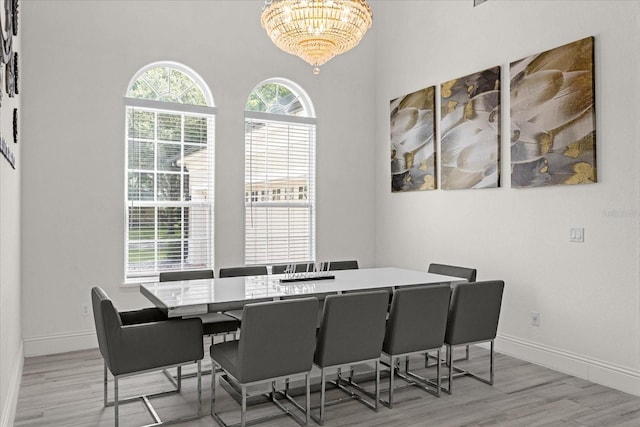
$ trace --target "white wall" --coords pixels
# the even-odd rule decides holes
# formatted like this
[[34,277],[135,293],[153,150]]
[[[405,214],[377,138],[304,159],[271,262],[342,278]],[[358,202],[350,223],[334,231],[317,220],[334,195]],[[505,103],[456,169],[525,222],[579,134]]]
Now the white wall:
[[[639,38],[640,1],[489,1],[474,9],[470,1],[378,1],[376,20],[376,238],[377,264],[425,269],[430,261],[478,267],[478,280],[505,279],[506,286],[499,330],[498,350],[640,395],[638,221],[638,162]],[[437,84],[497,65],[502,65],[502,189],[418,192],[390,194],[389,100],[427,86]],[[510,182],[508,63],[591,35],[595,37],[595,56],[598,184],[593,185],[565,186],[531,189],[511,189]],[[569,226],[585,227],[585,243],[569,243]],[[530,311],[540,312],[540,327],[530,326]]]
[[317,153],[317,259],[356,258],[365,266],[374,264],[374,159],[372,118],[374,114],[373,36],[370,32],[357,49],[326,64],[317,77],[306,63],[275,48],[258,22],[263,1],[90,1],[31,1],[21,3],[25,52],[23,58],[24,115],[25,125],[23,200],[23,283],[25,355],[29,356],[95,346],[92,316],[81,316],[82,304],[89,304],[91,286],[101,285],[122,310],[150,304],[133,288],[122,288],[124,249],[124,118],[123,97],[131,78],[140,68],[153,61],[172,60],[185,64],[201,75],[211,88],[219,112],[216,121],[215,268],[243,264],[244,104],[253,87],[266,78],[283,77],[295,81],[311,96],[318,118]]
[[[23,329],[27,356],[94,346],[92,318],[81,316],[81,305],[89,303],[89,289],[96,284],[105,288],[122,309],[149,304],[133,289],[122,288],[123,262],[124,115],[122,97],[131,76],[149,62],[168,59],[179,61],[199,72],[210,86],[218,106],[216,156],[216,267],[242,264],[243,107],[247,94],[261,80],[276,76],[293,79],[312,96],[318,115],[318,259],[357,257],[363,265],[394,265],[424,270],[430,261],[477,266],[480,279],[502,278],[507,282],[500,328],[500,350],[640,395],[638,223],[637,108],[640,68],[637,52],[639,1],[490,1],[474,9],[469,1],[373,1],[375,26],[357,49],[328,63],[318,77],[300,60],[275,49],[258,24],[262,1],[127,2],[30,1],[21,3],[23,114],[22,177],[22,251]],[[496,65],[503,65],[503,111],[508,111],[508,62],[591,35],[595,36],[596,70],[598,185],[515,190],[510,188],[508,138],[503,138],[502,189],[390,194],[388,100],[418,89]],[[5,316],[15,324],[20,311],[5,314],[9,305],[3,281],[1,330],[19,336],[19,329],[7,328]],[[568,227],[583,226],[586,230],[585,244],[568,243]],[[14,190],[1,189],[2,206],[18,197]],[[540,311],[541,327],[530,327],[530,311]],[[509,135],[508,114],[503,114],[502,135]],[[8,364],[2,359],[3,383]],[[11,250],[20,243],[9,239]],[[19,294],[16,283],[9,294]]]
[[[22,370],[23,356],[21,321],[20,253],[21,253],[20,235],[21,219],[21,174],[23,170],[22,148],[23,144],[20,130],[18,144],[13,144],[13,109],[18,108],[19,118],[23,112],[21,108],[21,94],[11,98],[6,94],[4,77],[1,81],[2,97],[0,111],[0,135],[4,137],[16,159],[15,171],[0,153],[0,426],[12,426]],[[14,51],[22,55],[20,37],[13,37]]]

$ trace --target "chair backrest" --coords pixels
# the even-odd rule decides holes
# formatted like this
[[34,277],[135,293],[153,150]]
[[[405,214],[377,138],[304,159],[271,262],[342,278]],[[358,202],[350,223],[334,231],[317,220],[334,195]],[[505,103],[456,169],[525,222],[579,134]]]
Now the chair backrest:
[[[301,263],[295,264],[295,272],[298,273],[302,272],[313,271],[314,263],[310,262],[311,263]],[[286,264],[281,264],[279,265],[273,265],[271,270],[272,274],[284,274],[288,265]]]
[[210,279],[214,278],[214,271],[210,269],[206,270],[193,270],[179,271],[161,272],[159,275],[159,281],[161,282],[174,281],[187,280],[206,279]]
[[106,364],[111,370],[111,360],[109,350],[109,334],[113,334],[122,327],[122,322],[119,314],[113,303],[106,294],[100,287],[94,287],[91,291],[92,304],[95,328],[99,346],[99,349]]
[[318,309],[318,300],[313,297],[249,304],[244,306],[242,318],[242,330],[238,347],[237,364],[238,382],[245,383],[310,371],[313,364],[313,353],[315,345],[316,322]]
[[230,277],[251,276],[266,275],[268,274],[266,266],[243,266],[245,267],[240,267],[220,268],[219,273],[220,278]]
[[470,282],[476,282],[477,269],[455,266],[440,264],[433,263],[429,265],[428,272],[438,274],[450,276],[463,278]]
[[329,265],[329,269],[332,271],[343,270],[357,269],[359,268],[357,260],[348,260],[346,261],[331,261]]
[[488,341],[495,339],[497,331],[504,285],[504,281],[497,281],[463,283],[456,286],[453,292],[450,306],[445,337],[445,343],[452,345]]
[[[176,319],[163,321],[157,317],[158,311],[146,309],[120,313],[100,287],[94,287],[91,292],[95,326],[100,351],[108,368],[113,375],[119,375],[203,359],[202,335],[202,323],[199,318],[189,319]],[[127,325],[123,320],[127,313],[131,323]]]
[[314,362],[322,367],[339,365],[374,359],[380,357],[385,330],[385,325],[388,303],[388,292],[383,290],[335,295],[326,296],[323,313],[317,340]]
[[396,289],[393,295],[383,346],[383,351],[390,355],[398,355],[440,348],[444,342],[451,292],[451,287],[446,284],[443,285],[429,285]]

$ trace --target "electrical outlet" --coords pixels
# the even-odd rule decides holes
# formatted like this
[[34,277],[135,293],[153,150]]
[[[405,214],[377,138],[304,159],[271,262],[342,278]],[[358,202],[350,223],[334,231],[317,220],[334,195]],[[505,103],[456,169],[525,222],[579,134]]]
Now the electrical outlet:
[[570,235],[569,237],[571,242],[583,243],[584,241],[584,228],[582,227],[570,227]]
[[531,325],[534,326],[538,327],[540,324],[540,316],[539,312],[533,311],[531,313]]
[[83,304],[81,308],[81,312],[82,316],[89,316],[89,305],[87,304]]

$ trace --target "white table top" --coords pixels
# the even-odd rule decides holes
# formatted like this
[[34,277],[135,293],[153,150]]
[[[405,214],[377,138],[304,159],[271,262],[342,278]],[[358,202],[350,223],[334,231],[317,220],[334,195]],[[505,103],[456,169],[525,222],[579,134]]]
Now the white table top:
[[233,302],[246,303],[253,299],[268,298],[278,299],[284,296],[298,295],[302,296],[326,293],[337,293],[351,290],[385,288],[410,285],[465,282],[464,279],[430,273],[397,268],[371,268],[363,269],[331,271],[336,279],[330,279],[288,283],[280,283],[280,279],[286,278],[285,274],[275,275],[237,277],[150,283],[140,285],[140,292],[158,307],[167,310],[170,317],[200,314],[215,310],[217,304],[228,304]]

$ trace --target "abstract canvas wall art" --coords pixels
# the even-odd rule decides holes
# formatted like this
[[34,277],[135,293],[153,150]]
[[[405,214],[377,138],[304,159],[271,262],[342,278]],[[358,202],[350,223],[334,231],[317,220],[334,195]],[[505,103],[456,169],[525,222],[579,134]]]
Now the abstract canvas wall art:
[[510,64],[511,134],[511,181],[513,187],[535,187],[562,184],[583,184],[596,182],[596,142],[593,51],[594,47],[594,37],[584,39],[519,60]]
[[431,86],[395,99],[390,102],[391,164],[391,186],[392,192],[398,192],[422,190],[432,190],[436,188],[434,131],[435,103],[435,86]]
[[443,83],[441,89],[441,189],[451,189],[493,188],[499,186],[500,118],[500,66],[491,68]]

